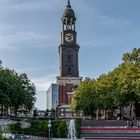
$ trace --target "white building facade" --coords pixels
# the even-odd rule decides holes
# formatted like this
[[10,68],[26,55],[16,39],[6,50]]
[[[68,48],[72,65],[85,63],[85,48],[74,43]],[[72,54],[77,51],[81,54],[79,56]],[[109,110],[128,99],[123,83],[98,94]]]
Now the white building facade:
[[56,84],[51,84],[47,91],[47,109],[49,109],[49,110],[53,108],[53,109],[57,109],[56,108],[58,104],[58,85]]

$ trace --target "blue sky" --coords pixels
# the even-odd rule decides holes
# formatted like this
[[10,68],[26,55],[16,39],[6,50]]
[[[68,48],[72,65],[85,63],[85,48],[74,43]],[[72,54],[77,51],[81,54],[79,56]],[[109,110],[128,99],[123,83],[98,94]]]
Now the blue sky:
[[[59,74],[59,62],[58,47],[60,43],[60,33],[62,29],[61,22],[60,18],[67,3],[67,0],[0,0],[0,58],[3,62],[3,65],[11,69],[15,69],[19,73],[27,73],[31,81],[35,83],[37,91],[37,101],[36,106],[40,109],[46,109],[46,91],[51,83],[56,82],[56,78]],[[140,20],[139,16],[140,10],[140,0],[71,0],[72,7],[75,11],[77,19],[76,25],[76,29],[78,34],[78,44],[81,46],[79,54],[79,66],[80,76],[85,77],[97,78],[98,76],[111,70],[117,66],[121,63],[121,58],[124,52],[130,52],[134,47],[138,48],[140,43]]]

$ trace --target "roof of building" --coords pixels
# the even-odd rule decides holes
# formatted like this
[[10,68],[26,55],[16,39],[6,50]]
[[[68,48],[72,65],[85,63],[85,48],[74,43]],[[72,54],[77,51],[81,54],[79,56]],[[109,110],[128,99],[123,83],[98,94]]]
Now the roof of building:
[[70,1],[68,0],[68,3],[63,13],[62,19],[65,18],[74,18],[72,19],[76,20],[75,14],[73,9],[71,8]]
[[64,105],[60,105],[58,108],[70,109],[70,105],[66,104],[62,104]]

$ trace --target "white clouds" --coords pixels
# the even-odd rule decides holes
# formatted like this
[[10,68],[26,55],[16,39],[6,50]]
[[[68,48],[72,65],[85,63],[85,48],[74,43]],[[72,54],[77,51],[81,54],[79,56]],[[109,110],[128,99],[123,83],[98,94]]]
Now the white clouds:
[[49,75],[37,78],[34,79],[34,77],[32,80],[34,83],[36,87],[37,91],[47,91],[47,90],[52,83],[55,83],[56,79],[56,74],[49,74]]
[[0,45],[0,50],[5,50],[12,51],[17,50],[17,46],[11,46],[5,45],[5,44],[1,42],[0,44],[1,46]]
[[96,21],[100,24],[105,25],[103,26],[108,26],[108,27],[112,26],[116,29],[120,29],[128,27],[130,24],[131,23],[127,20],[116,18],[114,18],[110,16],[105,15],[107,16],[103,15],[99,15],[98,17],[98,21]]
[[[56,80],[57,72],[52,73],[47,71],[49,71],[49,69],[54,69],[54,65],[48,65],[50,66],[45,67],[47,66],[38,67],[40,66],[36,67],[30,67],[26,68],[18,69],[15,70],[19,73],[27,73],[29,74],[30,72],[29,78],[30,76],[30,80],[34,83],[36,87],[37,93],[40,92],[41,92],[45,93],[48,89],[49,87],[52,83],[56,83]],[[46,70],[46,73],[50,73],[48,75],[40,76],[43,75],[38,73],[41,73],[41,70],[44,74]],[[31,72],[33,74],[34,72],[36,76],[31,76]]]
[[3,23],[0,22],[0,34],[2,34],[4,32],[8,32],[9,30],[13,30],[15,28],[13,26],[6,23],[7,22]]
[[[26,0],[22,1],[18,0],[0,0],[0,50],[13,50],[20,49],[23,45],[24,47],[28,46],[33,47],[39,47],[44,46],[44,41],[47,45],[46,46],[55,46],[54,43],[54,37],[56,41],[56,36],[53,31],[50,33],[50,29],[51,27],[47,24],[51,24],[52,21],[47,21],[47,18],[49,18],[49,12],[48,12],[44,15],[43,15],[39,12],[43,10],[44,10],[48,11],[53,10],[57,10],[56,6],[57,7],[61,6],[62,4],[60,1],[56,0],[45,0]],[[43,21],[38,21],[41,17]],[[46,27],[45,25],[43,22],[46,22]],[[44,28],[42,28],[42,25],[44,25]],[[43,11],[43,12],[43,14],[46,13]],[[34,15],[37,14],[37,17]],[[34,11],[32,12],[29,11]]]
[[116,17],[112,17],[111,15],[107,15],[103,13],[102,13],[99,11],[94,10],[91,14],[91,16],[89,19],[88,16],[86,20],[85,20],[87,25],[91,26],[95,26],[93,27],[98,26],[105,28],[103,29],[107,28],[108,30],[123,29],[123,28],[125,29],[129,27],[130,27],[131,24],[129,20],[124,19]]
[[[17,49],[22,46],[18,45],[21,43],[21,44],[25,43],[24,44],[28,42],[26,41],[34,42],[38,41],[41,42],[43,40],[52,40],[53,37],[51,36],[49,36],[33,32],[15,32],[17,33],[9,34],[0,34],[0,50],[5,50],[6,48],[6,50],[10,49],[10,50],[14,49],[14,51],[17,47]],[[33,47],[35,47],[34,45]]]
[[14,41],[18,42],[28,40],[44,39],[47,38],[45,36],[34,32],[19,32],[15,33],[6,35],[0,35],[1,41],[3,41],[7,40],[9,42],[16,42]]
[[[118,46],[118,47],[122,45],[123,44],[128,45],[128,41],[132,40],[130,41],[133,42],[134,40],[133,36],[132,38],[133,35],[127,34],[126,36],[126,33],[122,31],[121,33],[111,34],[105,34],[104,36],[96,37],[97,36],[93,37],[93,39],[90,38],[87,42],[87,40],[84,42],[82,42],[80,43],[82,47],[85,47],[90,49],[99,48],[106,48],[106,49],[111,47],[112,49],[114,46]],[[127,37],[127,40],[122,38]],[[129,41],[129,45],[131,44]]]
[[27,72],[27,73],[35,71],[45,70],[47,68],[44,66],[42,67],[31,67],[27,68],[15,69],[20,73],[22,73]]
[[[102,7],[96,6],[99,4],[96,4],[97,3],[96,0],[95,0],[95,4],[91,2],[92,0],[90,2],[84,1],[86,0],[81,0],[80,5],[76,11],[78,11],[78,13],[80,17],[80,19],[79,20],[85,24],[87,26],[92,27],[90,26],[94,27],[97,26],[101,28],[101,27],[109,29],[110,28],[111,30],[118,29],[122,29],[128,27],[129,27],[130,23],[129,19],[125,18],[123,18],[120,16],[114,16],[112,12],[116,12],[115,11],[105,12],[107,11],[100,8]],[[84,21],[83,19],[84,16]]]
[[101,38],[92,40],[85,42],[84,42],[80,44],[84,47],[92,48],[93,47],[105,47],[105,44],[110,43],[112,39],[112,37],[104,37],[106,38]]

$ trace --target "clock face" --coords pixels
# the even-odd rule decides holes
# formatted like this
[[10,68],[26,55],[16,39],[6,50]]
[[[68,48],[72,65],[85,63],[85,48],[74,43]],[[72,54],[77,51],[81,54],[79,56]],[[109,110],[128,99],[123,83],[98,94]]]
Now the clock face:
[[65,36],[65,40],[68,42],[72,42],[74,39],[74,38],[73,34],[69,33],[68,32]]

